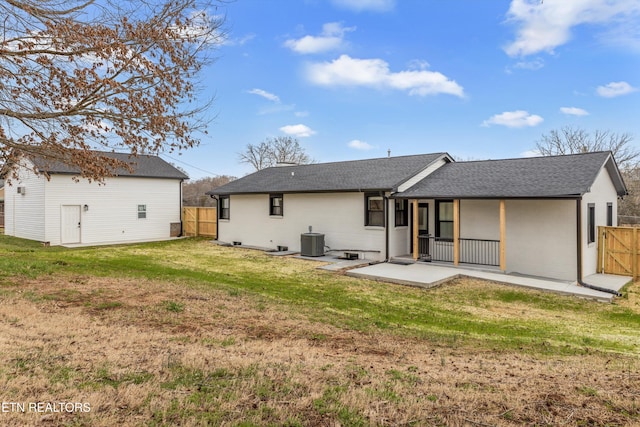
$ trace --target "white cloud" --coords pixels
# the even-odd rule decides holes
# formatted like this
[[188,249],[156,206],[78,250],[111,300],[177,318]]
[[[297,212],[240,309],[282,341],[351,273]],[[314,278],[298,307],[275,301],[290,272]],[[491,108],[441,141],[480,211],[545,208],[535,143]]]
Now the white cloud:
[[513,67],[513,68],[517,69],[521,69],[534,71],[540,69],[544,67],[544,60],[541,58],[535,58],[534,60],[528,61],[520,61],[516,63]]
[[248,93],[257,95],[262,97],[270,101],[277,103],[281,102],[280,101],[279,97],[276,95],[268,92],[261,89],[256,88],[248,91],[247,90]]
[[500,125],[512,128],[529,127],[537,126],[545,120],[540,116],[531,114],[523,110],[515,110],[517,111],[505,112],[493,116],[489,119],[482,122],[482,126],[487,127],[491,125]]
[[525,157],[528,158],[533,157],[537,157],[541,156],[541,153],[537,150],[528,150],[522,153],[521,152],[521,157]]
[[581,116],[585,116],[590,114],[585,110],[580,108],[574,107],[561,107],[560,110],[563,113],[568,115]]
[[324,24],[322,33],[318,36],[305,36],[299,39],[290,39],[285,41],[284,45],[297,53],[306,54],[316,53],[339,49],[344,46],[344,36],[346,32],[355,31],[356,27],[343,27],[341,23],[333,22]]
[[292,135],[298,137],[308,137],[317,133],[307,126],[303,124],[298,124],[296,125],[287,125],[280,128],[281,131],[289,135]]
[[564,1],[512,0],[507,16],[508,21],[514,23],[517,27],[515,40],[507,45],[504,49],[509,56],[525,56],[545,51],[552,52],[557,47],[570,41],[572,28],[579,25],[588,24],[608,25],[613,28],[636,21],[640,15],[640,3],[636,0],[576,0]]
[[373,149],[374,147],[366,142],[358,140],[351,140],[347,145],[351,148],[364,151]]
[[310,64],[307,69],[307,78],[313,83],[324,86],[359,86],[379,88],[388,88],[408,91],[410,95],[427,96],[425,95],[448,94],[463,97],[465,92],[462,87],[439,72],[420,70],[411,70],[396,72],[391,72],[388,63],[381,59],[358,59],[352,58],[347,55],[341,55],[338,59],[328,62]]
[[307,111],[297,111],[293,114],[297,117],[307,117],[309,114],[309,112]]
[[394,0],[332,0],[333,4],[339,7],[352,10],[357,12],[366,11],[384,12],[394,9],[396,1]]
[[603,96],[601,97],[611,98],[629,94],[638,90],[638,88],[634,88],[627,82],[622,81],[620,82],[612,82],[607,84],[603,86],[598,86],[597,91],[598,95]]

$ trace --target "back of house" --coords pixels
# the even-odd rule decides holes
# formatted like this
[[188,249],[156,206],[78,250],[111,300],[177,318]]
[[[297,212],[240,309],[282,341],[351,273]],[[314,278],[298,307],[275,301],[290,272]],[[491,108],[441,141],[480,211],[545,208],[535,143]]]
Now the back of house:
[[308,239],[323,246],[323,251],[312,250],[313,254],[352,255],[376,262],[402,257],[461,265],[471,264],[502,271],[574,281],[585,275],[595,273],[596,265],[595,229],[599,225],[616,225],[618,198],[626,194],[626,188],[610,151],[575,155],[465,162],[456,162],[446,153],[267,168],[207,192],[218,200],[218,237],[221,241],[265,248],[309,252]]

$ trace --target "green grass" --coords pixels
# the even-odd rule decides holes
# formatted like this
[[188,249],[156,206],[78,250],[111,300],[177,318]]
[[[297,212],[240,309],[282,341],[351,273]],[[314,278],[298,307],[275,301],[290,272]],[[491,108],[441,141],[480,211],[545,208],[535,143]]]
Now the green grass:
[[[532,292],[504,286],[489,286],[472,290],[450,285],[430,290],[423,290],[356,279],[314,269],[315,264],[300,260],[271,257],[257,251],[218,247],[205,240],[193,239],[133,245],[69,249],[57,247],[44,247],[38,243],[0,235],[0,292],[18,292],[12,277],[43,278],[51,275],[121,277],[166,281],[179,285],[222,290],[232,297],[253,299],[257,305],[280,304],[315,321],[360,331],[382,330],[395,335],[428,339],[441,345],[455,347],[466,345],[492,350],[522,350],[540,354],[579,354],[597,351],[633,354],[640,354],[640,313],[627,308],[552,294]],[[57,299],[74,300],[79,295],[68,293],[49,295],[24,295],[35,300]],[[162,305],[167,312],[180,313],[186,309],[183,304],[166,300]],[[116,309],[119,304],[106,301],[95,309]],[[506,307],[515,309],[499,316],[491,314]]]

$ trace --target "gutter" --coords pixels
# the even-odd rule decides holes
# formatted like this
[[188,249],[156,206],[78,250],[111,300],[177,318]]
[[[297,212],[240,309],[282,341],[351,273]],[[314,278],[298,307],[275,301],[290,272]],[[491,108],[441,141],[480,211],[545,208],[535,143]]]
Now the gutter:
[[582,208],[582,198],[578,198],[576,201],[576,218],[577,228],[576,232],[577,238],[577,281],[579,285],[584,287],[598,291],[612,294],[619,297],[623,295],[622,294],[614,290],[593,285],[585,283],[582,279]]

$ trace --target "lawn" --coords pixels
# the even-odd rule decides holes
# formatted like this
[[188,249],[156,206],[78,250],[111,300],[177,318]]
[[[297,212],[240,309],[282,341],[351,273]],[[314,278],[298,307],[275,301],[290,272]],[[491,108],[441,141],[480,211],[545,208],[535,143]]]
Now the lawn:
[[318,263],[290,258],[271,257],[258,251],[220,247],[205,240],[194,239],[148,244],[77,249],[47,248],[32,242],[0,235],[0,380],[4,386],[3,402],[60,402],[87,403],[91,411],[46,412],[13,410],[0,413],[0,424],[24,425],[44,419],[58,425],[462,425],[619,425],[640,423],[640,363],[640,309],[637,284],[626,288],[624,297],[609,304],[518,289],[477,280],[461,279],[430,291],[357,279],[316,269]]

